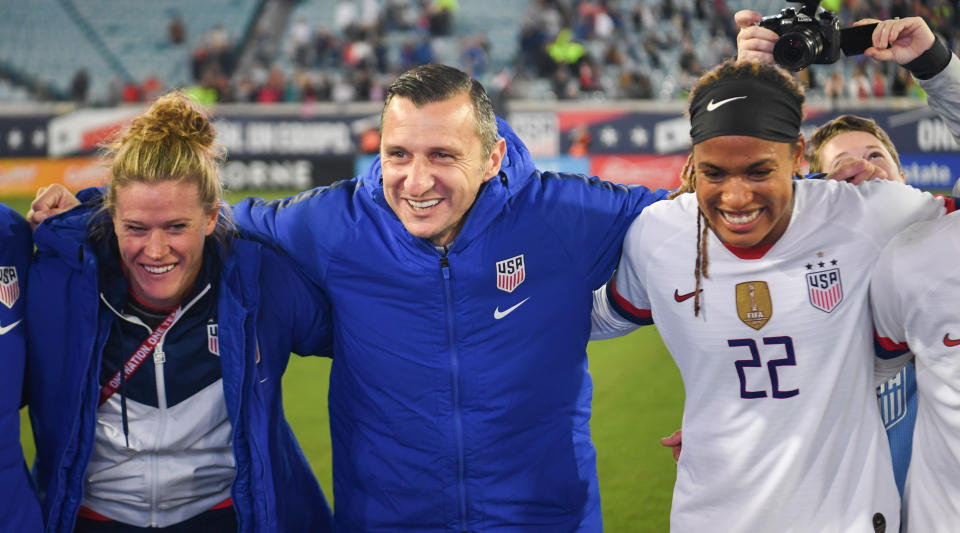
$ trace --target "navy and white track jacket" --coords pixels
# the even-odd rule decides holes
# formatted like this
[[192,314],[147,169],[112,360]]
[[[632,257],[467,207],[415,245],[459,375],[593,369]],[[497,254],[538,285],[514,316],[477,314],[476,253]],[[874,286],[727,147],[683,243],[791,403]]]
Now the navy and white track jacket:
[[589,427],[592,386],[585,350],[590,332],[591,293],[608,279],[616,265],[627,226],[642,209],[667,193],[616,185],[586,176],[537,171],[525,146],[502,120],[499,133],[508,144],[500,175],[482,186],[460,234],[445,253],[407,231],[384,200],[378,160],[361,176],[278,202],[245,201],[234,208],[238,225],[260,239],[276,243],[319,283],[332,302],[334,349],[329,398],[334,467],[335,521],[337,532],[458,531],[508,531],[545,532],[598,531],[602,528],[595,454]]
[[[236,473],[230,492],[242,532],[270,532],[331,531],[330,511],[319,486],[283,414],[280,385],[291,351],[329,355],[331,337],[329,309],[322,292],[295,272],[292,262],[256,243],[235,239],[220,259],[221,269],[217,291],[218,338],[224,399],[229,420]],[[80,200],[89,202],[41,224],[34,236],[39,251],[30,271],[31,281],[27,310],[29,316],[42,317],[29,322],[27,395],[37,448],[34,476],[39,488],[47,532],[72,532],[83,494],[97,423],[100,374],[103,352],[115,315],[100,299],[99,268],[112,268],[116,265],[98,264],[98,245],[87,238],[87,221],[98,207],[99,189],[81,191]]]

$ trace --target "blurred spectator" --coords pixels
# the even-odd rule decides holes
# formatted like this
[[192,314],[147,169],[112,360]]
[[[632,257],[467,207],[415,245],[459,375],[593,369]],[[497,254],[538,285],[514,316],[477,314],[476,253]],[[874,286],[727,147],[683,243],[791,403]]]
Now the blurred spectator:
[[131,80],[129,80],[124,83],[121,94],[121,101],[125,103],[131,103],[142,102],[143,98],[141,90],[138,84]]
[[267,82],[258,92],[255,100],[259,103],[272,103],[283,102],[286,90],[286,82],[282,70],[275,65],[270,71]]
[[110,79],[108,86],[108,91],[106,104],[112,106],[116,105],[122,101],[122,93],[124,85],[123,81],[119,77],[115,76]]
[[428,36],[424,36],[415,41],[408,41],[404,46],[401,52],[401,57],[403,64],[403,70],[407,70],[415,66],[433,63],[434,56],[431,42]]
[[254,60],[262,64],[268,64],[273,61],[277,50],[276,41],[264,21],[260,21],[255,27],[252,38],[252,43]]
[[326,28],[321,27],[317,29],[314,41],[317,59],[316,66],[323,68],[339,68],[342,63],[342,43]]
[[313,32],[310,26],[302,16],[297,18],[291,26],[290,33],[290,43],[294,62],[298,67],[305,68],[312,66],[314,62],[313,56],[315,51],[313,47]]
[[898,68],[896,72],[890,88],[890,95],[896,97],[904,97],[908,96],[908,91],[911,84],[913,84],[913,78],[905,68]]
[[487,70],[489,59],[489,42],[484,33],[478,33],[471,37],[465,37],[460,40],[460,45],[461,51],[460,58],[463,69],[473,77],[479,79],[483,77]]
[[559,100],[567,100],[576,99],[579,95],[579,81],[571,76],[568,69],[564,68],[559,68],[554,73],[552,81],[553,92]]
[[824,86],[825,97],[833,101],[838,100],[843,97],[845,91],[846,83],[842,75],[838,70],[834,70]]
[[334,9],[333,17],[334,25],[334,30],[338,33],[352,38],[359,27],[358,21],[359,19],[359,11],[357,6],[353,0],[340,0]]
[[546,51],[547,35],[541,28],[534,23],[529,21],[522,26],[519,38],[521,61],[521,67],[523,71],[540,77],[550,77],[557,67]]
[[631,72],[625,71],[620,73],[619,86],[619,92],[621,97],[631,99],[646,99],[653,98],[653,89],[649,77],[640,72],[636,71]]
[[393,30],[406,31],[414,28],[416,24],[417,15],[411,4],[411,0],[386,0],[383,17],[387,30]]
[[143,101],[151,102],[165,92],[163,82],[155,76],[151,74],[146,77],[141,84],[141,90]]
[[167,34],[169,43],[173,45],[178,45],[183,44],[186,40],[186,26],[180,13],[174,13],[169,20],[167,28]]
[[559,32],[556,38],[547,46],[547,50],[550,56],[557,65],[562,71],[564,66],[572,66],[577,64],[583,57],[585,53],[585,49],[583,45],[573,40],[573,32],[569,29],[565,28]]
[[589,155],[589,146],[592,140],[588,129],[586,125],[581,125],[572,129],[569,134],[572,139],[571,145],[568,151],[568,155],[574,157],[583,157]]
[[365,67],[361,67],[361,68],[354,70],[351,77],[354,88],[354,99],[357,101],[370,101],[370,97],[373,92],[373,82],[369,69]]
[[886,94],[886,84],[887,86],[886,78],[881,69],[876,65],[874,65],[871,82],[872,90],[872,95],[877,98],[883,98]]
[[428,26],[430,35],[435,36],[449,36],[452,32],[452,24],[453,14],[457,7],[457,0],[433,0],[427,7]]
[[343,62],[347,65],[354,68],[360,68],[369,66],[375,63],[374,49],[371,43],[365,40],[357,40],[347,44],[343,51]]
[[871,86],[870,82],[867,78],[862,65],[858,65],[856,68],[852,77],[849,81],[847,87],[848,98],[861,100],[869,98],[871,94]]
[[84,68],[80,68],[74,75],[70,84],[70,92],[72,100],[79,105],[84,105],[87,101],[89,86],[90,83],[88,71]]
[[233,88],[233,101],[243,103],[256,102],[257,86],[249,74],[242,74],[238,79]]
[[601,91],[602,87],[599,80],[600,76],[598,72],[598,68],[588,56],[579,62],[578,71],[578,79],[581,91],[588,92]]

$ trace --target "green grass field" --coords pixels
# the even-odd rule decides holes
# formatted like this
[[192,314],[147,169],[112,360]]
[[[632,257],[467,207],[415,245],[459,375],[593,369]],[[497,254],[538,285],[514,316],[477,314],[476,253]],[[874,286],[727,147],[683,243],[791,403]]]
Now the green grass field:
[[[675,466],[669,451],[660,445],[659,439],[680,426],[683,394],[679,373],[654,328],[648,327],[622,338],[591,343],[588,348],[594,384],[592,431],[597,450],[599,475],[605,530],[613,532],[667,532],[672,489],[675,477]],[[287,416],[328,498],[333,499],[329,431],[326,397],[330,363],[327,359],[293,357],[284,379],[284,403]],[[33,448],[29,424],[24,410],[21,417],[21,437],[28,462],[32,462]],[[0,198],[4,202],[23,213],[29,208],[29,200],[21,198]],[[246,195],[233,194],[229,200],[234,201]]]

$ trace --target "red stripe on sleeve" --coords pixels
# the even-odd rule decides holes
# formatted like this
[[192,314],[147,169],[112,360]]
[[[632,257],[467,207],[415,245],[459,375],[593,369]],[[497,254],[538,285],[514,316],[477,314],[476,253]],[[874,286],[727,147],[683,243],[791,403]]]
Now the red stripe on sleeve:
[[611,291],[617,303],[623,310],[640,319],[652,319],[652,314],[650,309],[640,309],[636,307],[619,293],[616,286],[615,278],[611,278]]
[[956,203],[956,199],[951,196],[949,197],[944,197],[944,204],[948,213],[951,213],[957,210]]
[[878,344],[885,350],[892,352],[901,352],[908,351],[909,347],[906,342],[898,343],[888,338],[880,336],[875,330],[875,338]]

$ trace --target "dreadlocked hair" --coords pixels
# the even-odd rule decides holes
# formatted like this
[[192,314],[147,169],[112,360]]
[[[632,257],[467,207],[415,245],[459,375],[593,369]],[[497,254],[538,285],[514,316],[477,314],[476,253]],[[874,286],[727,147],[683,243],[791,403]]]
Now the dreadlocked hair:
[[[687,117],[690,118],[690,108],[698,92],[704,90],[718,82],[729,80],[742,79],[760,80],[776,86],[797,98],[802,103],[804,99],[804,89],[788,72],[774,65],[753,60],[738,61],[733,59],[729,59],[704,74],[690,91],[688,102]],[[695,287],[694,314],[698,317],[701,306],[701,295],[702,279],[709,279],[708,266],[707,245],[710,226],[705,214],[697,207],[697,254],[695,264]],[[684,193],[696,192],[697,176],[693,161],[692,150],[681,172],[681,186],[668,197],[674,198]]]

